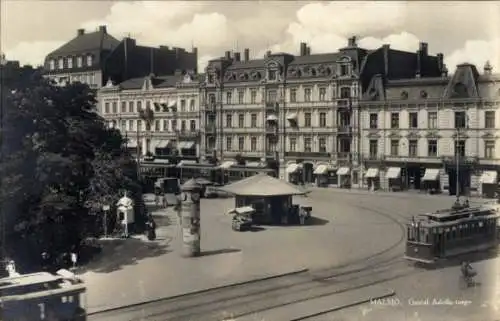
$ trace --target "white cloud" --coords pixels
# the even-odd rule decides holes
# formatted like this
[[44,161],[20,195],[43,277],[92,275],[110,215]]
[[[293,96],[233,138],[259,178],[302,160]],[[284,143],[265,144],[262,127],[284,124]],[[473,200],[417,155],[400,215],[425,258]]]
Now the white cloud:
[[118,2],[112,6],[109,14],[102,20],[85,22],[82,27],[94,30],[98,25],[107,25],[110,34],[120,38],[129,35],[137,39],[140,44],[155,46],[164,45],[183,47],[189,49],[194,42],[194,46],[207,47],[219,46],[226,40],[227,30],[227,20],[225,16],[215,12],[209,13],[198,13],[204,7],[204,3],[188,2]]
[[34,66],[42,65],[47,54],[61,46],[65,42],[61,41],[39,41],[35,42],[23,42],[19,43],[15,46],[6,50],[5,53],[7,60],[17,60],[21,62],[21,64],[31,64]]
[[209,61],[216,58],[217,57],[210,56],[208,55],[198,56],[198,72],[200,73],[204,73]]
[[467,62],[475,65],[481,73],[486,61],[489,61],[493,68],[493,72],[500,72],[500,38],[497,38],[490,41],[480,40],[470,40],[466,41],[463,47],[453,52],[445,57],[445,63],[450,71],[454,70],[457,64]]

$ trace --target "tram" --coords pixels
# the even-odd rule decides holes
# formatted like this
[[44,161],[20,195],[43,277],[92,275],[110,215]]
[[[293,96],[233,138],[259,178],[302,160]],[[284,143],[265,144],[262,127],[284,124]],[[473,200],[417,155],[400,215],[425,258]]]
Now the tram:
[[59,270],[56,275],[46,272],[34,273],[4,278],[0,279],[0,315],[2,320],[28,320],[32,321],[43,320],[61,320],[82,321],[86,321],[85,298],[86,289],[82,280],[78,278],[72,273],[66,270]]
[[476,207],[472,207],[462,206],[438,211],[417,216],[407,223],[407,236],[405,256],[408,260],[430,264],[435,262],[440,259],[462,254],[486,250],[494,247],[498,244],[497,233],[497,226],[498,218],[497,211],[493,208],[484,206]]

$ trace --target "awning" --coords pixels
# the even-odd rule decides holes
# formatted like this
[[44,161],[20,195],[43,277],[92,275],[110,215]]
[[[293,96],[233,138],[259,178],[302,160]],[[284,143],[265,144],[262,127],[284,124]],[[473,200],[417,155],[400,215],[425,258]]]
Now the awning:
[[267,117],[267,121],[277,121],[278,119],[276,115],[268,115]]
[[195,143],[196,142],[188,141],[182,141],[184,142],[180,142],[178,146],[178,149],[190,149],[194,147]]
[[483,184],[495,184],[497,183],[497,179],[498,173],[495,171],[483,171],[483,172],[480,178],[480,183]]
[[155,148],[168,148],[170,144],[170,140],[160,140],[155,146]]
[[289,165],[288,165],[286,169],[286,171],[288,174],[292,174],[296,172],[301,168],[301,164],[294,163]]
[[379,173],[379,170],[376,168],[369,168],[366,173],[365,176],[367,178],[373,178],[378,177]]
[[286,116],[287,120],[291,120],[295,121],[297,118],[297,114],[295,113],[293,113]]
[[329,166],[324,164],[319,164],[314,171],[314,174],[319,175],[323,175],[327,173],[329,169]]
[[184,160],[180,161],[177,165],[178,167],[182,167],[188,165],[198,165],[198,163],[196,161],[192,160]]
[[391,179],[396,179],[400,177],[401,172],[401,168],[397,167],[389,167],[386,174],[386,178]]
[[221,169],[228,169],[236,164],[234,161],[226,161],[222,163],[219,167]]
[[437,181],[439,177],[439,169],[425,169],[425,172],[423,178],[422,176],[422,181]]
[[129,138],[127,142],[127,147],[130,148],[137,148],[137,140],[133,139],[131,139]]
[[350,172],[350,168],[348,167],[340,167],[337,171],[337,173],[336,171],[337,176],[344,176],[349,174]]

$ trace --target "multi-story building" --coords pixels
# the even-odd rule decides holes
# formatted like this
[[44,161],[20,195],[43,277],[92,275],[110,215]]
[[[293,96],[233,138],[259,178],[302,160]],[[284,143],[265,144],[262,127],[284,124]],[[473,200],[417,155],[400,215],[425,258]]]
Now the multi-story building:
[[195,47],[192,53],[180,48],[170,48],[163,46],[156,48],[137,45],[135,40],[127,37],[120,41],[107,33],[106,26],[100,26],[97,32],[86,33],[84,29],[78,29],[76,37],[47,55],[45,59],[44,67],[46,76],[53,79],[60,84],[77,81],[87,84],[93,88],[100,88],[108,82],[119,83],[131,78],[144,77],[152,73],[159,75],[173,75],[176,70],[196,71],[197,65],[197,51]]
[[105,119],[118,128],[127,139],[127,146],[134,155],[139,151],[139,155],[146,156],[154,155],[158,159],[164,158],[168,159],[173,156],[189,159],[197,159],[199,152],[199,128],[200,124],[199,91],[198,75],[187,73],[183,75],[179,73],[171,76],[150,76],[130,79],[116,85],[109,83],[99,90],[98,96],[100,112]]
[[500,103],[500,75],[493,75],[491,66],[487,63],[481,75],[471,63],[458,65],[455,73],[449,77],[445,71],[440,77],[420,77],[416,75],[407,79],[387,80],[381,75],[374,75],[360,105],[362,134],[361,141],[362,160],[367,186],[387,189],[396,188],[437,189],[456,196],[457,187],[461,194],[470,192],[493,196],[497,182],[497,174],[500,169],[500,148],[498,144],[500,117],[498,110]]
[[18,61],[9,60],[5,59],[5,55],[1,54],[0,57],[0,84],[2,88],[6,87],[13,86],[23,81],[28,79],[36,72],[41,70],[36,69],[29,65],[21,66]]
[[226,52],[225,56],[209,62],[200,95],[202,106],[201,131],[201,153],[206,157],[215,157],[219,161],[234,159],[238,154],[249,160],[253,159],[279,165],[280,177],[290,180],[312,182],[316,180],[348,186],[358,184],[362,167],[359,159],[361,148],[359,144],[360,133],[358,101],[369,86],[374,75],[383,74],[386,79],[397,79],[413,77],[417,72],[423,76],[437,76],[441,75],[442,55],[435,57],[428,55],[426,43],[422,43],[420,49],[415,53],[393,50],[386,45],[379,49],[371,51],[357,47],[356,38],[351,37],[347,46],[335,53],[313,54],[307,44],[301,43],[299,57],[284,53],[268,53],[261,59],[250,59],[249,50],[245,48],[243,60],[239,53]]

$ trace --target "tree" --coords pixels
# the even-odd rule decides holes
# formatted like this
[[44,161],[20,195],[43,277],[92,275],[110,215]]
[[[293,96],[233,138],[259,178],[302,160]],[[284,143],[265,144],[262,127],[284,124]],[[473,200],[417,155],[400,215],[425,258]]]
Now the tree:
[[[130,189],[140,202],[140,186],[137,182],[134,160],[124,151],[124,140],[118,131],[107,127],[105,122],[96,111],[95,93],[86,85],[78,83],[59,88],[37,74],[13,84],[8,88],[3,88],[3,113],[0,176],[0,195],[4,249],[12,256],[24,262],[31,257],[37,257],[43,251],[61,252],[78,245],[83,238],[94,233],[96,214],[103,205],[116,202],[122,189]],[[18,257],[24,253],[26,257]]]

